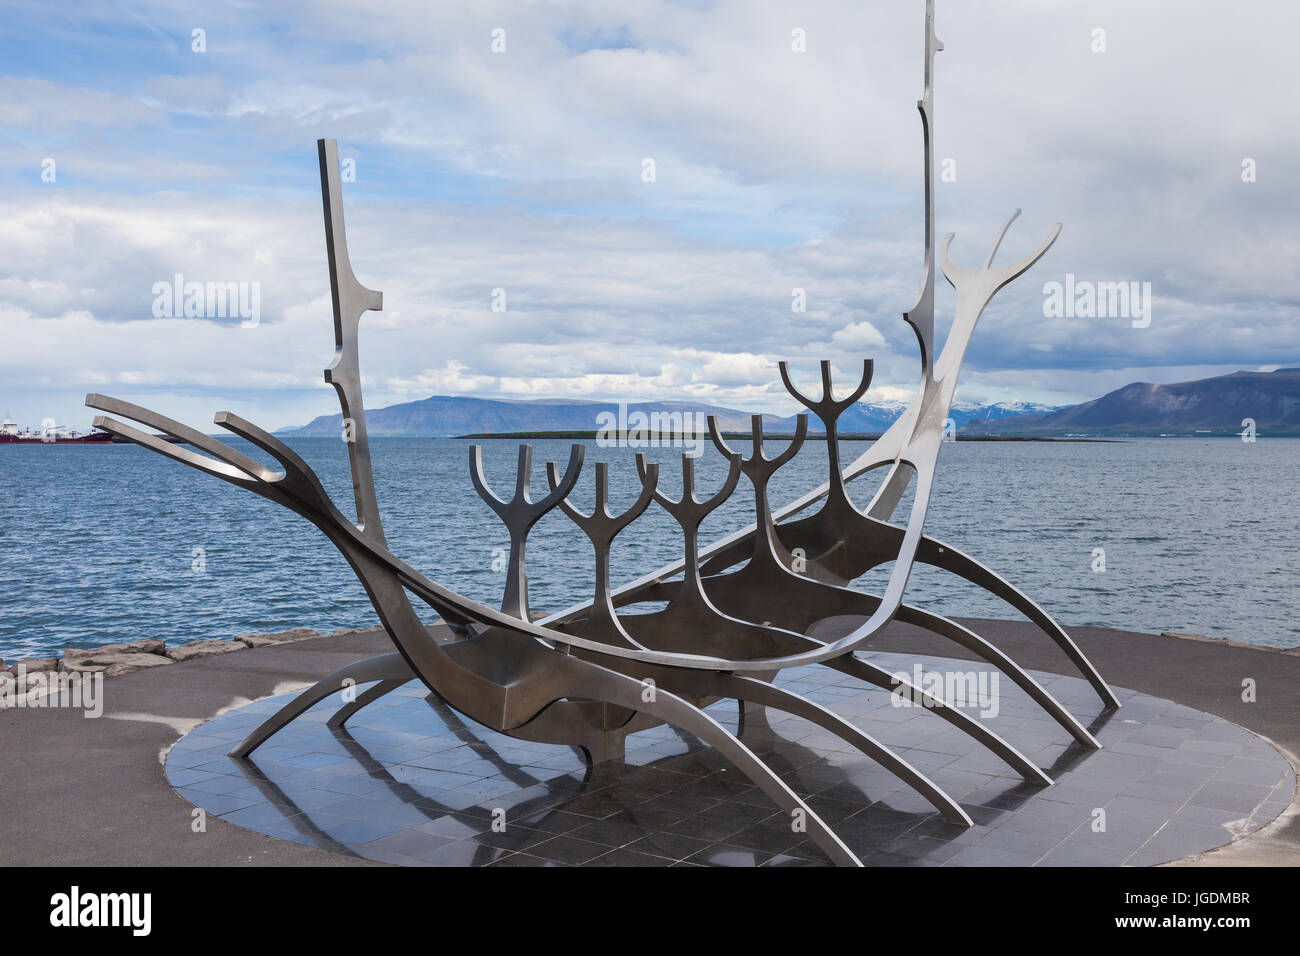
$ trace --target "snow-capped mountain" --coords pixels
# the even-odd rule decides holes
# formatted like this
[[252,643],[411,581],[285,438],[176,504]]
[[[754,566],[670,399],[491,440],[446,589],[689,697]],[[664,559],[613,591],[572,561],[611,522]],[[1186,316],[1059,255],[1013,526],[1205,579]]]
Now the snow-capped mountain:
[[[1044,415],[1057,411],[1059,407],[1030,402],[1002,402],[990,404],[983,404],[954,400],[950,413],[958,429],[975,419],[1000,420],[1026,415]],[[860,402],[855,408],[845,412],[840,421],[841,432],[872,434],[884,431],[907,409],[908,403],[904,401]]]

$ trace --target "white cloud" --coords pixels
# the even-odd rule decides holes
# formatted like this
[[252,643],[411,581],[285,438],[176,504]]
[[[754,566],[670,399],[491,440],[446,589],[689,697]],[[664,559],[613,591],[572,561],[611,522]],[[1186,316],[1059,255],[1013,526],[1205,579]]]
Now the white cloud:
[[[10,348],[0,364],[26,418],[73,418],[81,382],[115,384],[207,418],[213,399],[255,401],[267,426],[298,423],[332,406],[319,375],[331,348],[312,138],[333,134],[358,162],[360,182],[346,186],[352,255],[363,282],[385,289],[386,312],[365,318],[362,350],[373,405],[443,392],[532,397],[698,398],[789,412],[773,363],[827,358],[848,371],[863,357],[877,358],[873,397],[909,393],[916,373],[915,339],[899,318],[914,298],[920,270],[919,4],[606,3],[437,5],[329,0],[314,8],[133,4],[133,20],[112,4],[87,5],[87,24],[106,30],[103,78],[0,77],[0,173],[15,184],[0,202],[0,321]],[[973,267],[1011,207],[1024,208],[999,261],[1031,249],[1059,218],[1066,228],[1049,256],[991,307],[967,357],[963,398],[1079,400],[1140,377],[1165,380],[1184,371],[1299,363],[1300,273],[1296,273],[1300,124],[1295,121],[1289,36],[1300,26],[1300,7],[1256,2],[1235,10],[1232,30],[1217,16],[1172,16],[1162,4],[939,2],[937,157],[954,159],[957,180],[938,184],[939,233],[955,230],[954,259]],[[151,284],[179,272],[190,278],[262,283],[262,326],[149,319]],[[1152,281],[1156,298],[1153,324],[1043,318],[1041,284],[1069,272],[1094,281]],[[9,13],[40,42],[59,44],[39,7],[17,3]],[[211,45],[201,61],[187,49],[189,23],[205,23]],[[1105,25],[1109,52],[1089,53],[1090,30]],[[43,156],[58,158],[59,182],[39,181]],[[489,52],[492,27],[507,29],[508,53]],[[808,53],[790,52],[791,26],[807,30]],[[1241,182],[1242,158],[1258,161],[1258,183]],[[791,313],[791,289],[806,290],[807,313]],[[506,289],[508,312],[490,312],[489,294]],[[640,181],[643,158],[656,159],[656,182]],[[940,331],[952,302],[941,290]]]

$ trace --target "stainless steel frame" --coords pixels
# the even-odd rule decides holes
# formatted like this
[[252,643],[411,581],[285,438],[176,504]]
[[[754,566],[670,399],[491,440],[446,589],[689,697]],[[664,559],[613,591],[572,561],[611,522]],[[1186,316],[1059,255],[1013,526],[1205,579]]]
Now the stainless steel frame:
[[[904,315],[919,337],[922,387],[906,413],[855,462],[841,467],[835,422],[871,384],[871,361],[850,396],[834,398],[829,363],[822,363],[822,396],[815,401],[796,390],[784,362],[780,368],[787,387],[826,427],[829,480],[775,513],[767,500],[769,478],[801,449],[808,426],[804,415],[789,446],[773,459],[764,454],[761,419],[755,418],[749,458],[731,450],[711,420],[712,441],[731,464],[723,487],[705,502],[695,498],[693,458],[683,456],[683,497],[672,501],[658,489],[658,467],[637,458],[643,489],[635,505],[617,518],[607,510],[607,464],[596,465],[596,507],[586,515],[567,500],[582,471],[583,446],[575,444],[563,477],[548,463],[549,493],[535,503],[530,496],[531,447],[521,447],[514,497],[504,502],[489,490],[479,447],[470,449],[471,480],[510,534],[510,561],[501,611],[467,599],[414,570],[388,550],[374,488],[358,362],[358,328],[363,313],[382,309],[382,294],[360,285],[348,259],[335,141],[318,142],[337,355],[324,376],[337,392],[352,438],[348,445],[356,519],[343,515],[307,464],[284,443],[240,417],[222,411],[214,421],[277,460],[276,471],[194,429],[130,403],[92,394],[86,404],[181,439],[195,452],[108,416],[96,417],[96,426],[282,505],[315,524],[353,567],[397,651],[342,668],[294,698],[231,752],[244,759],[295,717],[348,686],[371,685],[329,718],[339,728],[356,711],[413,678],[423,681],[434,699],[491,728],[516,737],[579,747],[595,762],[620,756],[626,734],[665,721],[715,747],[801,826],[836,864],[861,865],[854,853],[769,766],[702,709],[719,698],[786,711],[840,736],[908,783],[950,821],[971,825],[959,804],[898,755],[829,709],[770,682],[784,668],[821,663],[880,687],[897,688],[900,682],[855,654],[892,619],[916,624],[952,640],[1004,670],[1085,747],[1100,746],[1086,729],[1013,661],[962,625],[902,603],[904,588],[916,560],[942,567],[999,595],[1026,614],[1071,657],[1109,707],[1119,703],[1069,637],[1041,608],[977,561],[922,533],[942,434],[965,351],[981,312],[995,294],[1048,251],[1061,226],[1021,261],[996,270],[991,263],[1011,220],[1002,229],[980,269],[959,269],[948,259],[949,234],[940,253],[944,274],[957,290],[956,317],[937,360],[933,344],[935,264],[931,130],[933,56],[943,48],[933,33],[933,0],[926,0],[925,91],[920,103],[925,155],[925,271],[917,303]],[[527,534],[540,517],[557,506],[587,535],[595,553],[596,587],[592,601],[533,622],[528,602],[525,550]],[[683,536],[683,559],[613,591],[608,568],[612,543],[654,500],[677,520]],[[935,713],[996,754],[1029,781],[1050,786],[1051,777],[979,721],[904,682]],[[706,548],[699,546],[699,523],[735,489],[743,473],[754,491],[755,524]],[[846,483],[875,468],[887,469],[881,485],[865,510],[853,504]],[[847,587],[862,572],[891,560],[894,565],[881,597]],[[451,626],[451,632],[429,630],[411,604],[413,594]],[[812,627],[833,617],[854,622],[832,641],[811,637]],[[906,525],[889,521],[910,481],[916,489]],[[651,614],[618,614],[621,607],[662,599],[668,606]],[[823,506],[809,517],[793,517],[820,500]],[[794,548],[806,555],[806,567],[794,568]]]

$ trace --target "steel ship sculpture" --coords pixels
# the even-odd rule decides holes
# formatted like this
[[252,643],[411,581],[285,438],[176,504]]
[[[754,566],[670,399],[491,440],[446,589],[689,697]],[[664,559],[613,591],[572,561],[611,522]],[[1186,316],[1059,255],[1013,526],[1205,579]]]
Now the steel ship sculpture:
[[[336,353],[324,379],[334,387],[352,434],[348,446],[356,519],[335,504],[309,466],[285,443],[238,415],[220,411],[213,421],[273,457],[278,471],[198,431],[137,405],[92,393],[86,405],[117,417],[97,416],[94,425],[284,506],[316,525],[346,559],[364,587],[396,650],[342,668],[295,697],[231,751],[243,760],[293,719],[346,687],[370,685],[328,719],[337,728],[364,706],[416,678],[455,712],[512,737],[580,748],[592,762],[619,758],[628,734],[667,722],[714,747],[800,825],[835,864],[862,865],[856,854],[767,763],[703,709],[719,699],[773,709],[807,720],[866,754],[915,789],[949,822],[971,826],[967,812],[922,772],[852,722],[772,680],[789,668],[822,665],[877,687],[903,691],[997,756],[1032,785],[1051,786],[1050,776],[984,723],[856,655],[891,621],[903,621],[948,639],[1005,673],[1084,748],[1101,748],[1090,732],[1025,670],[967,626],[903,602],[908,576],[918,562],[943,569],[995,594],[1023,614],[1066,654],[1108,708],[1119,707],[1118,699],[1064,630],[1034,601],[978,560],[924,533],[944,427],[964,355],[984,307],[1047,252],[1060,232],[1060,223],[1030,254],[1008,266],[994,267],[994,258],[1017,212],[1001,227],[980,267],[960,268],[948,257],[952,234],[935,246],[933,183],[933,62],[942,45],[934,35],[933,0],[926,0],[925,83],[920,108],[925,162],[924,269],[918,300],[903,316],[915,332],[920,350],[920,385],[906,412],[856,460],[841,462],[835,422],[870,386],[873,364],[867,359],[851,392],[835,398],[830,363],[821,362],[821,395],[815,398],[796,390],[785,362],[779,368],[786,387],[826,427],[827,482],[774,511],[767,492],[771,477],[801,450],[807,431],[807,414],[784,450],[768,458],[760,418],[755,417],[749,455],[733,450],[711,421],[712,442],[729,465],[723,486],[703,500],[696,494],[693,457],[682,456],[682,497],[671,499],[659,487],[658,466],[636,459],[643,491],[631,507],[617,516],[608,509],[608,464],[595,466],[595,507],[587,514],[569,500],[582,472],[585,446],[575,444],[564,469],[547,464],[548,489],[534,497],[530,484],[532,448],[521,446],[514,490],[508,501],[492,492],[478,446],[470,450],[470,479],[511,535],[507,581],[500,609],[468,599],[407,564],[388,549],[373,480],[358,357],[358,325],[364,312],[382,310],[382,293],[364,287],[352,272],[346,241],[336,142],[318,141]],[[525,560],[528,532],[543,515],[558,507],[593,547],[595,586],[591,601],[538,619],[529,607]],[[610,550],[652,504],[667,511],[680,526],[682,558],[615,590],[610,581]],[[700,522],[738,488],[743,475],[753,500],[754,524],[708,546],[699,541]],[[936,353],[934,330],[935,276],[939,267],[956,291],[955,315],[944,347]],[[871,568],[893,562],[882,595],[863,593],[848,584]],[[855,504],[848,485],[874,469],[883,477],[865,507]],[[431,607],[450,629],[430,631],[411,599]],[[905,521],[891,520],[910,485],[914,493]],[[667,603],[659,611],[632,615],[625,610],[649,602]],[[844,625],[831,637],[815,626],[833,620]],[[160,430],[153,436],[120,419]]]

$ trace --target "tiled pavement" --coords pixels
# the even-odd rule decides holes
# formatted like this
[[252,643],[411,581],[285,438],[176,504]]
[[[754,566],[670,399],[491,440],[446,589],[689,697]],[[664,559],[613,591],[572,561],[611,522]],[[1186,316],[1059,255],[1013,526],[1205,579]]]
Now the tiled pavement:
[[[223,754],[287,698],[265,699],[215,718],[178,741],[166,760],[167,779],[185,799],[233,824],[304,845],[405,865],[798,866],[827,864],[823,853],[721,756],[689,735],[664,726],[629,737],[626,763],[587,768],[579,755],[566,748],[516,740],[461,720],[446,707],[427,703],[423,687],[414,682],[356,714],[342,733],[324,725],[338,702],[320,704],[258,750],[252,762],[236,762]],[[969,829],[947,824],[922,797],[838,737],[777,711],[749,708],[741,736],[870,865],[1151,865],[1212,848],[1270,822],[1291,801],[1296,783],[1289,764],[1264,741],[1229,722],[1167,701],[1118,689],[1124,707],[1105,716],[1092,689],[1081,679],[1034,672],[1034,676],[1096,735],[1106,750],[1087,751],[1006,678],[998,680],[997,712],[988,725],[1054,776],[1055,787],[1030,786],[975,742],[921,707],[897,707],[889,694],[827,668],[786,671],[777,682],[836,711],[906,758],[958,801],[977,824]],[[889,671],[971,672],[979,668],[970,662],[884,653],[863,654]],[[735,702],[719,702],[708,710],[730,730],[738,729]]]

